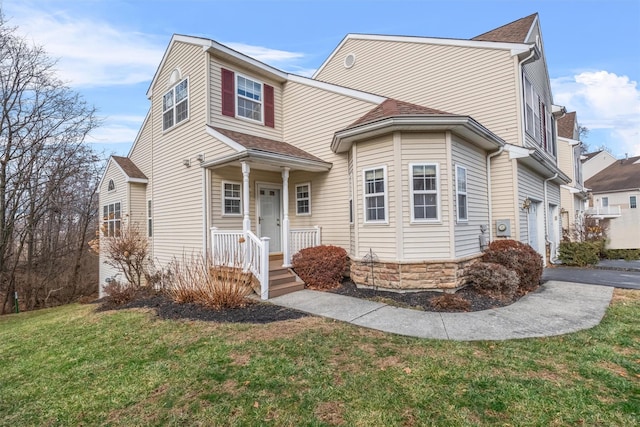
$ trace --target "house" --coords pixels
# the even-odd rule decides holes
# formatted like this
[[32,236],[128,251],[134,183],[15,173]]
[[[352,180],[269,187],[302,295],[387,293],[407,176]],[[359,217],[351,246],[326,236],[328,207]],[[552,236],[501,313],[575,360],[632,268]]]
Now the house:
[[582,158],[582,145],[579,139],[579,132],[576,112],[570,112],[557,119],[558,162],[560,167],[571,180],[571,183],[561,186],[561,225],[563,238],[572,239],[575,228],[581,226],[585,210],[588,193],[583,183]]
[[618,160],[611,153],[605,150],[599,150],[594,152],[584,154],[581,158],[583,173],[584,182],[590,178]]
[[[288,74],[209,39],[174,34],[149,88],[150,109],[127,158],[111,157],[99,189],[106,227],[102,238],[109,238],[110,231],[133,224],[148,234],[153,259],[163,266],[185,253],[206,253],[219,262],[238,261],[255,276],[262,299],[285,291],[292,255],[302,248],[325,243],[345,247],[351,260],[351,276],[357,284],[398,290],[449,289],[463,285],[465,268],[481,256],[483,247],[495,238],[513,238],[529,243],[544,255],[549,244],[553,252],[559,241],[560,186],[571,181],[558,167],[555,122],[565,109],[553,105],[537,13],[470,40],[364,35],[348,35],[311,79]],[[117,277],[117,272],[101,263],[100,284]]]
[[584,182],[590,193],[589,206],[586,213],[598,219],[605,221],[607,233],[607,249],[640,249],[640,210],[638,206],[640,199],[640,156],[615,161]]

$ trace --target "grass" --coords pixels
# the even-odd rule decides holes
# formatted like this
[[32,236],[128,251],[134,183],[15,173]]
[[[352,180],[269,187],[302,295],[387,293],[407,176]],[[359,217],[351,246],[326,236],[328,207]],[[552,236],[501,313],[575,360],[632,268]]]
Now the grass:
[[392,335],[312,317],[263,325],[220,324],[189,321],[164,321],[141,309],[96,313],[91,305],[75,305],[1,317],[0,325],[0,426],[47,425],[238,425],[316,426],[329,425],[368,426],[426,425],[449,426],[485,425],[552,426],[578,425],[629,426],[640,424],[640,291],[618,290],[602,324],[590,330],[558,337],[491,342],[466,343],[416,339]]

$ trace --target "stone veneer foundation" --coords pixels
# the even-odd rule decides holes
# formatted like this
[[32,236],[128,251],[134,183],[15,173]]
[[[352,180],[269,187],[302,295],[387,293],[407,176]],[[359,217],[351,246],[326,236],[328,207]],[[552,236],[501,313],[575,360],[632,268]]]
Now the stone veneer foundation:
[[469,266],[478,261],[482,254],[450,261],[395,262],[373,262],[373,273],[371,263],[350,260],[350,277],[357,286],[371,288],[380,288],[391,291],[404,292],[427,290],[454,290],[466,285],[466,272]]

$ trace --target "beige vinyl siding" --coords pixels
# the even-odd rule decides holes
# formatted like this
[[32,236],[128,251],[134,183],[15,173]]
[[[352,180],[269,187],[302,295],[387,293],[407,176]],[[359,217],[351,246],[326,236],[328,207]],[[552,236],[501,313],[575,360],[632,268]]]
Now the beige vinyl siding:
[[[386,260],[396,260],[396,244],[403,244],[396,240],[396,224],[395,203],[399,201],[394,192],[396,175],[394,164],[394,151],[393,136],[389,134],[378,138],[359,143],[357,149],[357,168],[353,177],[357,183],[356,187],[357,191],[354,199],[356,220],[358,228],[358,239],[359,253],[355,254],[359,259],[365,256],[371,249],[381,261]],[[387,178],[385,183],[387,219],[386,223],[365,223],[364,204],[364,171],[368,169],[386,167],[386,174]],[[348,210],[347,212],[347,227],[348,225]]]
[[508,152],[503,153],[491,159],[491,184],[492,212],[491,225],[495,239],[496,234],[495,221],[499,219],[509,219],[511,223],[511,239],[519,239],[518,214],[516,209],[517,181],[516,168],[515,161],[510,160]]
[[[119,202],[121,205],[121,214],[123,218],[122,226],[124,226],[125,214],[127,213],[129,196],[128,185],[125,180],[125,177],[120,168],[116,165],[114,161],[110,160],[104,173],[104,178],[100,187],[99,204],[99,227],[102,227],[103,211],[103,207],[106,205]],[[101,251],[99,258],[99,286],[100,296],[103,296],[103,288],[106,283],[105,280],[109,277],[113,277],[119,272],[115,268],[105,264],[106,258]],[[108,182],[113,179],[115,186],[115,190],[108,192]],[[100,232],[100,240],[104,239],[102,232]]]
[[[348,250],[350,242],[348,175],[347,153],[336,154],[332,152],[330,146],[334,133],[350,125],[377,105],[296,82],[287,82],[284,88],[284,141],[302,149],[327,162],[332,162],[332,167],[329,172],[313,173],[305,173],[298,171],[292,171],[290,179],[290,188],[296,183],[310,181],[312,189],[312,216],[304,218],[295,216],[295,210],[290,211],[291,227],[318,225],[322,227],[322,240],[324,244],[338,245]],[[291,204],[295,203],[295,197],[290,193]]]
[[[609,197],[609,206],[620,206],[621,212],[621,216],[607,220],[608,229],[607,232],[608,235],[607,248],[612,249],[640,249],[640,191],[630,191],[626,192],[606,193],[594,194],[594,203],[600,207],[602,197]],[[630,196],[636,196],[638,207],[630,209]]]
[[[518,200],[518,205],[520,208],[527,197],[531,200],[536,202],[544,202],[543,185],[543,178],[533,171],[524,166],[518,165],[518,181],[519,185]],[[528,220],[528,212],[519,208],[520,214],[519,213],[520,242],[529,243]],[[539,208],[538,215],[544,215],[543,209],[548,209],[543,203],[539,203]],[[538,243],[540,248],[544,248],[544,242],[540,241]],[[541,236],[544,233],[540,232]]]
[[129,210],[128,212],[131,224],[136,226],[143,236],[148,236],[147,223],[147,199],[146,184],[134,183],[129,183]]
[[[211,56],[209,61],[210,97],[210,112],[211,116],[210,121],[213,126],[218,126],[223,128],[277,140],[282,138],[283,121],[282,106],[282,89],[280,84],[276,82],[247,71],[235,65],[232,65],[221,62],[218,58]],[[221,71],[222,67],[232,71],[237,75],[238,73],[254,80],[274,87],[275,128],[271,128],[259,123],[242,118],[231,117],[222,115],[222,110]],[[234,104],[237,108],[237,98]]]
[[[402,197],[397,200],[402,206],[403,217],[402,226],[403,260],[408,261],[435,259],[450,259],[453,242],[453,237],[450,232],[450,221],[452,221],[453,204],[451,198],[451,167],[448,161],[446,138],[444,133],[423,134],[402,133],[401,170],[402,187]],[[424,223],[417,222],[411,223],[411,211],[410,176],[409,164],[437,163],[439,167],[439,179],[440,221]],[[360,166],[360,157],[357,164]]]
[[465,167],[467,172],[467,193],[468,221],[455,222],[455,254],[457,258],[476,254],[481,252],[479,241],[480,225],[489,225],[486,168],[486,155],[484,151],[454,136],[452,147],[452,158],[453,162],[451,174],[454,192],[452,196],[453,208],[452,214],[457,218],[457,189],[455,181],[455,166]]
[[150,118],[143,123],[143,126],[138,135],[134,143],[134,145],[128,157],[129,157],[134,164],[140,169],[149,180],[151,183],[153,176],[152,164],[153,154],[153,120]]
[[[205,68],[206,56],[201,47],[177,42],[167,55],[164,66],[159,72],[153,92],[152,104],[153,152],[153,192],[152,196],[154,207],[154,256],[162,263],[167,263],[175,256],[183,253],[200,252],[203,247],[203,238],[205,234],[203,220],[203,171],[195,157],[199,154],[204,154],[206,160],[233,153],[229,147],[208,135],[205,130],[206,118]],[[166,131],[162,132],[162,97],[169,88],[169,77],[174,68],[180,68],[183,77],[189,77],[189,119]],[[187,167],[183,165],[183,159],[191,159],[191,166]]]
[[[519,144],[518,124],[519,119],[517,62],[508,50],[488,49],[418,43],[350,39],[340,49],[318,75],[317,79],[410,102],[456,114],[469,115],[508,142]],[[344,68],[343,62],[347,53],[354,53],[356,57],[355,65],[349,69]]]

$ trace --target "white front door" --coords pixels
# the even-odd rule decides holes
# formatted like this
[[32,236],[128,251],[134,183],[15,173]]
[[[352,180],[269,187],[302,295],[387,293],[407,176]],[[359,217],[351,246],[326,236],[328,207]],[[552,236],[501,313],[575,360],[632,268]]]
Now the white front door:
[[259,229],[260,237],[270,237],[270,252],[281,252],[281,228],[280,189],[260,186],[259,189]]
[[539,252],[538,241],[538,218],[537,207],[538,203],[532,202],[529,207],[528,228],[529,241],[529,245],[534,249]]

